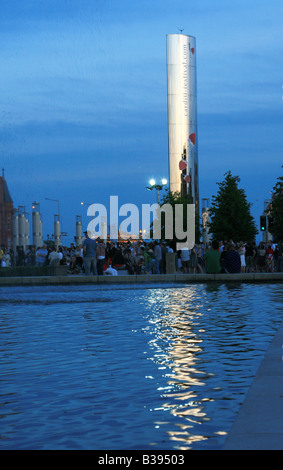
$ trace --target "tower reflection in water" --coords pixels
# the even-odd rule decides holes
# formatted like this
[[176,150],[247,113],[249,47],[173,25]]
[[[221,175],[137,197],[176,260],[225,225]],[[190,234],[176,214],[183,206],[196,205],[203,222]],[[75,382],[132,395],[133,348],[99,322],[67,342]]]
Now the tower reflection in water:
[[[163,402],[161,406],[162,410],[171,414],[170,420],[155,423],[157,427],[168,426],[167,433],[170,439],[176,442],[176,448],[183,450],[190,449],[194,443],[206,440],[205,431],[206,426],[211,420],[207,410],[208,402],[214,401],[209,392],[209,379],[215,376],[213,372],[207,372],[206,368],[212,370],[214,365],[205,363],[205,358],[201,357],[204,350],[204,340],[206,333],[204,325],[204,311],[209,310],[206,299],[205,286],[202,292],[193,286],[189,286],[184,289],[170,290],[161,290],[159,295],[155,291],[149,299],[148,307],[151,312],[148,318],[148,326],[143,330],[153,338],[148,341],[150,351],[150,358],[157,366],[159,370],[164,370],[164,382],[157,390]],[[215,435],[226,435],[226,431],[219,430],[215,431]],[[176,418],[173,422],[172,427],[172,417]]]

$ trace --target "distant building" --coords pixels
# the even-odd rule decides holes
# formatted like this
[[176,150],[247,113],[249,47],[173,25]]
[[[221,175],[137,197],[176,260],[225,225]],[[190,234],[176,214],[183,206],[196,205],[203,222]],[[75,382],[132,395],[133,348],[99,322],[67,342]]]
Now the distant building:
[[41,218],[40,207],[39,203],[35,202],[32,205],[32,241],[33,245],[36,249],[43,246],[42,222]]
[[2,170],[2,175],[0,178],[0,245],[5,247],[7,249],[13,248],[13,216],[14,210],[13,201],[10,195],[7,184],[4,177],[4,170]]

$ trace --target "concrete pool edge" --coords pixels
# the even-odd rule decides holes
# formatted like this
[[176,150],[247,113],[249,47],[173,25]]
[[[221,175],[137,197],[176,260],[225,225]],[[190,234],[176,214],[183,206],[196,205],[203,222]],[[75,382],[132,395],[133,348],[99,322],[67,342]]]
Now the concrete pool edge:
[[283,282],[283,273],[242,273],[240,274],[172,274],[150,275],[128,275],[120,274],[117,276],[111,276],[107,275],[101,276],[70,275],[64,276],[34,276],[12,277],[0,277],[0,287],[11,286],[60,285],[113,284],[141,284],[164,283],[189,283],[220,282],[279,282]]
[[277,331],[259,367],[251,386],[248,391],[244,401],[224,443],[222,450],[283,450],[283,424],[281,419],[283,411],[283,321]]

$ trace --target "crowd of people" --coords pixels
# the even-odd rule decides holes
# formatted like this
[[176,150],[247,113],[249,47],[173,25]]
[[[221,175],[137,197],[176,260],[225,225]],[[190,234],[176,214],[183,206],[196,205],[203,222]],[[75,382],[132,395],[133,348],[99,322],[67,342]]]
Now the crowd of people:
[[19,246],[15,254],[12,250],[6,250],[4,246],[0,250],[0,263],[2,267],[17,266],[67,266],[67,274],[86,274],[101,275],[106,274],[117,275],[119,271],[125,271],[129,274],[165,274],[168,270],[166,264],[166,253],[175,253],[176,272],[181,274],[214,273],[228,273],[283,272],[283,262],[282,243],[274,244],[273,242],[256,244],[255,242],[235,243],[231,240],[222,242],[214,241],[206,245],[198,244],[192,250],[184,249],[177,251],[173,243],[167,243],[160,241],[134,241],[130,240],[119,243],[105,242],[99,239],[95,240],[90,239],[86,232],[86,237],[82,245],[77,247],[73,244],[69,247],[60,246],[59,248],[43,246],[38,248],[30,247],[26,249]]
[[265,243],[261,242],[258,246],[255,242],[245,242],[235,243],[231,240],[227,242],[221,242],[213,241],[207,248],[204,257],[207,273],[234,273],[279,272],[283,272],[283,251],[282,244],[270,242]]

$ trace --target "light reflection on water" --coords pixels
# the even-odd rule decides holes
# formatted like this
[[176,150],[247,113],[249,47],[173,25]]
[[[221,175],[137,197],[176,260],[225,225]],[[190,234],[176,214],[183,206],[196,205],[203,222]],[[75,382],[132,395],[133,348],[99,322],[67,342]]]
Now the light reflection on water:
[[[164,400],[163,409],[169,411],[175,417],[182,419],[176,423],[176,430],[167,431],[170,439],[179,442],[184,442],[184,446],[180,446],[181,449],[187,449],[186,444],[190,445],[194,442],[205,440],[205,436],[197,436],[193,430],[196,424],[200,424],[209,419],[205,411],[204,403],[211,400],[205,396],[199,397],[199,388],[204,386],[209,374],[201,370],[198,357],[202,351],[202,334],[206,330],[198,328],[201,314],[202,304],[195,304],[194,294],[190,289],[172,293],[171,297],[162,316],[157,312],[155,321],[151,320],[155,329],[154,339],[149,342],[150,347],[156,349],[153,357],[157,364],[166,366],[171,372],[165,374],[168,386],[162,389]],[[189,305],[195,305],[194,309]]]
[[145,449],[215,449],[220,448],[275,332],[282,320],[282,295],[280,285],[219,284],[151,287],[94,286],[59,288],[20,288],[0,289],[0,338],[1,342],[0,365],[0,448],[13,449]]

